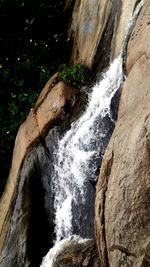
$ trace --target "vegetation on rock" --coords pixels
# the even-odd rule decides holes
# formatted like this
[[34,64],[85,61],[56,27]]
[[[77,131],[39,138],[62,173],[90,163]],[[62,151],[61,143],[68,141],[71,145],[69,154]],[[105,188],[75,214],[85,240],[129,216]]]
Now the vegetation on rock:
[[60,79],[64,81],[65,83],[73,86],[77,86],[78,87],[83,86],[89,83],[91,79],[91,74],[89,70],[85,65],[81,64],[68,65],[66,64],[61,64],[59,68],[59,75]]

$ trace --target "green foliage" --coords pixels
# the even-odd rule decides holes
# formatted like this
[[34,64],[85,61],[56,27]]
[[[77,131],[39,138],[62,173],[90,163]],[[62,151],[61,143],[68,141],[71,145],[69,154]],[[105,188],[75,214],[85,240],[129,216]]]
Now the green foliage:
[[49,69],[48,69],[44,66],[40,66],[39,71],[39,75],[41,87],[43,87],[50,77],[50,73],[51,74]]
[[62,64],[59,68],[59,76],[61,80],[62,80],[67,84],[79,87],[85,85],[86,85],[90,82],[91,76],[89,69],[84,65],[82,64],[76,64],[72,65]]
[[[8,171],[10,167],[12,152],[17,131],[20,125],[25,119],[31,108],[34,104],[38,95],[38,91],[33,90],[33,88],[28,88],[27,79],[20,74],[19,75],[20,68],[16,68],[15,65],[13,70],[8,66],[2,66],[0,69],[0,74],[1,80],[0,84],[2,85],[0,92],[0,126],[1,124],[0,131],[0,167],[1,167],[0,192],[1,193],[4,187],[6,179],[6,175],[8,175]],[[2,89],[5,89],[4,93]],[[43,81],[40,82],[43,83]]]

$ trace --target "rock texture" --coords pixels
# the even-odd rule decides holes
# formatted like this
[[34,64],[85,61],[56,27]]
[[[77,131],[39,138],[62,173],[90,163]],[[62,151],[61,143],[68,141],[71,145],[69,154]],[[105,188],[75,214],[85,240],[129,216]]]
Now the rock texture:
[[[72,35],[73,41],[73,46],[71,54],[71,62],[73,63],[77,62],[82,63],[92,68],[95,64],[100,67],[100,69],[107,66],[108,62],[112,60],[119,55],[127,30],[129,22],[133,12],[136,5],[139,1],[137,0],[130,1],[126,0],[122,1],[111,0],[107,1],[101,0],[76,0],[73,11],[71,27],[70,28],[70,35]],[[72,1],[68,1],[69,3]]]
[[71,27],[71,32],[73,36],[73,47],[72,51],[71,60],[73,62],[79,62],[87,65],[90,67],[92,66],[95,55],[100,41],[106,25],[107,21],[109,17],[112,5],[112,0],[108,1],[94,0],[85,0],[79,1],[81,0],[76,0],[73,12]]
[[72,238],[64,240],[57,244],[56,247],[52,248],[49,253],[48,253],[44,259],[42,265],[41,263],[41,267],[49,266],[51,258],[53,258],[53,262],[52,266],[55,267],[99,267],[98,251],[97,250],[95,242],[92,240],[79,240],[73,237]]
[[143,267],[150,266],[150,103],[150,47],[150,5],[149,1],[145,1],[145,3],[132,34],[128,45],[126,66],[127,70],[127,78],[124,84],[120,104],[118,121],[104,157],[97,187],[97,191],[95,211],[96,215],[95,221],[96,225],[96,234],[101,267]]
[[125,0],[120,2],[119,4],[120,6],[117,10],[115,18],[114,32],[111,44],[111,50],[110,59],[113,59],[119,55],[124,40],[126,35],[129,23],[136,5],[139,1],[135,0],[129,1]]
[[59,255],[58,256],[54,265],[54,267],[95,267],[99,267],[99,262],[97,250],[94,244],[90,242],[86,242],[86,244],[74,244],[73,242],[72,246],[70,246],[66,247],[64,251]]
[[[65,106],[72,101],[74,95],[74,91],[71,87],[66,85],[62,82],[57,83],[57,74],[50,79],[41,93],[38,99],[34,109],[31,110],[29,115],[25,122],[21,126],[19,130],[16,138],[11,169],[5,191],[1,199],[0,204],[0,252],[4,246],[6,242],[6,235],[10,226],[10,222],[12,214],[12,210],[14,209],[14,205],[19,189],[18,184],[20,179],[20,175],[22,166],[24,161],[30,150],[31,146],[34,147],[34,144],[38,143],[44,136],[46,132],[55,122],[59,118],[65,114]],[[30,166],[30,159],[29,164]]]

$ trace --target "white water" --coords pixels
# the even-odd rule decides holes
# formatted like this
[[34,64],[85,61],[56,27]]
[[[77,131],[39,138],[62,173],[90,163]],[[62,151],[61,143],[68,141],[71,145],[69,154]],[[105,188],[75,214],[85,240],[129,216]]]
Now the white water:
[[85,201],[86,188],[85,185],[87,176],[89,172],[94,175],[96,167],[95,161],[99,155],[98,150],[103,147],[102,140],[105,135],[105,129],[99,129],[99,121],[106,116],[106,114],[110,115],[110,106],[111,100],[117,90],[120,86],[122,81],[122,57],[121,54],[118,58],[117,57],[103,76],[100,82],[94,86],[91,94],[89,97],[89,101],[86,110],[80,119],[71,125],[71,128],[59,142],[59,146],[55,156],[55,171],[53,175],[53,188],[55,195],[54,203],[56,212],[55,224],[56,242],[73,234],[72,219],[73,219],[72,208],[72,204],[75,208],[75,211],[78,212],[78,201],[80,201],[80,205],[84,205]]

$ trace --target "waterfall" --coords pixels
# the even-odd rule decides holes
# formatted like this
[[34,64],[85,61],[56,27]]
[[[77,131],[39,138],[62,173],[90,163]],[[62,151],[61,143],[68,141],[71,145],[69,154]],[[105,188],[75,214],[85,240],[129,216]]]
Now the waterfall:
[[[79,120],[71,124],[71,128],[59,142],[58,148],[55,152],[55,157],[54,172],[52,176],[52,185],[55,196],[54,198],[55,216],[55,222],[56,242],[60,241],[62,238],[66,238],[73,234],[73,225],[72,221],[74,220],[73,210],[75,210],[76,216],[81,213],[80,206],[82,210],[86,202],[86,186],[88,173],[90,173],[92,179],[95,179],[95,174],[99,157],[99,151],[103,154],[104,145],[103,144],[103,140],[107,133],[107,129],[101,127],[101,121],[108,115],[110,118],[110,106],[111,100],[118,88],[119,88],[122,81],[122,55],[116,58],[107,71],[102,76],[101,81],[94,86],[89,98],[86,110]],[[88,223],[85,217],[83,218],[85,226]]]
[[[58,145],[54,152],[53,158],[54,158],[51,176],[51,187],[54,195],[54,199],[55,219],[54,217],[56,239],[54,241],[56,245],[49,254],[50,256],[48,259],[46,264],[41,266],[47,266],[52,267],[54,261],[52,257],[56,256],[56,252],[65,241],[61,239],[69,240],[71,235],[78,234],[85,238],[90,238],[89,233],[86,229],[86,226],[93,227],[93,222],[89,225],[91,215],[91,211],[88,216],[87,203],[90,196],[87,186],[89,183],[89,179],[95,181],[97,178],[97,169],[101,157],[104,153],[107,144],[109,132],[109,128],[107,124],[107,120],[108,118],[110,123],[112,121],[110,109],[111,100],[122,83],[123,79],[123,73],[122,66],[124,46],[117,59],[114,60],[106,71],[102,74],[99,82],[94,85],[88,97],[88,103],[85,111],[79,119],[72,124],[70,130],[67,131],[63,137],[58,140]],[[15,264],[19,262],[20,266],[25,266],[25,261],[24,257],[26,256],[25,246],[27,229],[23,229],[23,235],[22,232],[22,226],[20,222],[22,214],[21,206],[22,202],[22,192],[24,183],[29,175],[25,167],[22,171],[21,178],[18,188],[18,194],[12,216],[10,228],[7,237],[7,243],[0,258],[0,264],[4,267],[16,266]],[[131,18],[126,32],[123,46],[126,45],[126,39],[131,26],[144,2],[143,0],[137,5],[135,12]],[[19,253],[16,249],[19,242],[21,244]],[[26,160],[32,165],[30,158]],[[18,259],[15,261],[16,255],[18,255]],[[91,204],[94,205],[94,200]],[[12,260],[14,260],[14,266]]]

